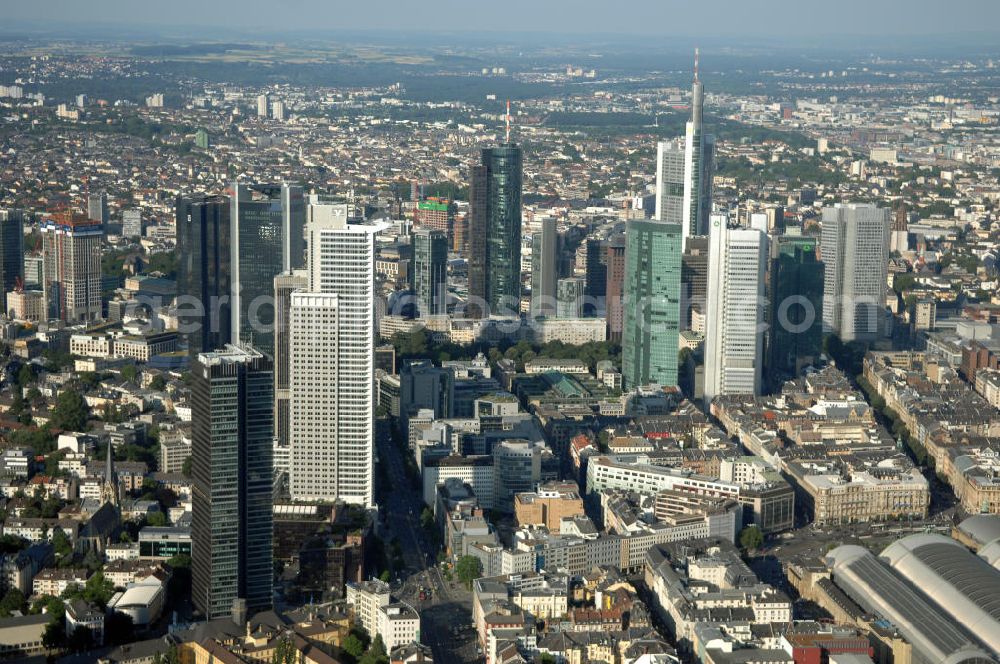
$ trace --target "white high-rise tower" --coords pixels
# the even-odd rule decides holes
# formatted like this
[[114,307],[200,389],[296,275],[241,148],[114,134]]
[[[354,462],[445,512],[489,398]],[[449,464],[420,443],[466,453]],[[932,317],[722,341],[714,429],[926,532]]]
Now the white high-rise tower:
[[823,209],[821,245],[821,256],[825,267],[823,313],[823,331],[837,334],[843,342],[856,341],[873,341],[877,336],[880,317],[885,307],[889,245],[889,210],[870,204],[838,204],[833,207]]
[[767,236],[758,230],[729,228],[727,215],[719,214],[711,216],[705,352],[705,403],[709,405],[715,396],[729,394],[759,394],[763,356],[765,276],[768,250]]
[[348,205],[312,203],[308,209],[307,233],[309,250],[307,290],[291,294],[289,341],[290,423],[290,492],[293,499],[334,501],[339,500],[368,507],[373,506],[373,412],[375,288],[374,256],[376,235],[389,226],[385,224],[348,224]]

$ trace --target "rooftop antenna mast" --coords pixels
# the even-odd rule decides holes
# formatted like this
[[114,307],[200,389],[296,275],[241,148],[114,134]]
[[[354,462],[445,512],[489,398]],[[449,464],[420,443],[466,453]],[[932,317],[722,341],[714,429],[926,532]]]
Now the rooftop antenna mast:
[[510,101],[511,100],[507,99],[506,104],[506,111],[505,122],[506,126],[505,133],[505,144],[510,142]]
[[696,83],[699,79],[699,48],[697,47],[695,48],[694,71],[694,80]]

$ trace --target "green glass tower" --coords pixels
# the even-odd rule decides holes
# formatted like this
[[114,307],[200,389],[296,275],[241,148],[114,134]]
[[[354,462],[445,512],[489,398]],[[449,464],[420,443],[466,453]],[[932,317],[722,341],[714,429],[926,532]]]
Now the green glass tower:
[[413,289],[420,316],[432,316],[447,314],[447,276],[448,242],[447,235],[442,231],[423,228],[413,232]]
[[482,162],[486,172],[486,263],[485,298],[491,314],[512,313],[516,315],[520,308],[521,237],[522,152],[520,147],[512,143],[504,143],[496,147],[482,149]]
[[623,341],[623,380],[627,389],[652,383],[667,386],[677,386],[680,318],[682,233],[681,224],[652,220],[633,220],[628,222],[626,236]]
[[769,313],[767,358],[769,366],[766,372],[772,389],[778,388],[783,381],[797,376],[802,369],[815,361],[822,351],[822,314],[824,286],[824,264],[817,256],[817,238],[797,236],[778,236],[775,241],[768,286]]

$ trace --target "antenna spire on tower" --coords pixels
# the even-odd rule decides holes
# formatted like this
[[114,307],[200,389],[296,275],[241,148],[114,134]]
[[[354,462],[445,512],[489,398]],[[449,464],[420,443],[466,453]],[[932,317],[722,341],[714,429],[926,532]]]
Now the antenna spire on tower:
[[505,143],[510,143],[510,101],[511,100],[507,99],[506,104],[506,112],[505,121],[506,125],[505,134]]
[[699,48],[697,47],[695,48],[694,71],[694,80],[696,83],[699,79]]

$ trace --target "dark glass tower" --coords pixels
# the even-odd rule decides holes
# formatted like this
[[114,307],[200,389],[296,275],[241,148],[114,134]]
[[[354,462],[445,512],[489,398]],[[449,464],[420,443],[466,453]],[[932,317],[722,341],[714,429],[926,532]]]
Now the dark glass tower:
[[822,350],[822,311],[824,287],[824,264],[817,256],[817,242],[815,238],[805,237],[780,236],[775,239],[775,243],[768,287],[769,294],[768,347],[767,358],[770,365],[766,373],[774,390],[785,380],[797,376],[802,369],[817,360]]
[[230,203],[228,197],[197,194],[177,197],[175,204],[177,251],[179,257],[178,284],[178,310],[180,330],[185,334],[192,357],[196,357],[198,353],[218,349],[231,341],[230,281],[231,277],[230,254]]
[[300,188],[287,185],[246,185],[236,183],[231,201],[232,279],[232,320],[233,340],[249,344],[272,356],[274,348],[273,328],[274,324],[273,279],[282,272],[304,264],[304,239],[305,207]]
[[3,312],[8,313],[6,298],[7,293],[15,290],[24,276],[23,226],[24,214],[23,210],[0,210],[0,280],[4,292],[0,294],[0,300],[3,306]]
[[447,272],[448,238],[444,231],[425,229],[416,230],[413,235],[413,288],[420,316],[431,316],[447,314]]
[[196,608],[209,619],[231,615],[235,601],[244,600],[249,614],[272,607],[272,494],[273,374],[271,359],[250,347],[227,346],[224,350],[201,354],[193,365],[192,460],[193,479],[192,496],[192,599]]
[[486,240],[486,300],[491,313],[500,314],[514,312],[515,316],[520,311],[521,236],[522,151],[520,147],[512,143],[504,143],[497,147],[482,149],[482,161],[486,171],[486,199],[487,217]]
[[488,222],[487,205],[487,168],[482,165],[475,165],[470,168],[469,179],[468,246],[468,291],[469,301],[467,309],[467,317],[478,318],[484,316],[483,305],[486,300],[487,249],[486,231]]

